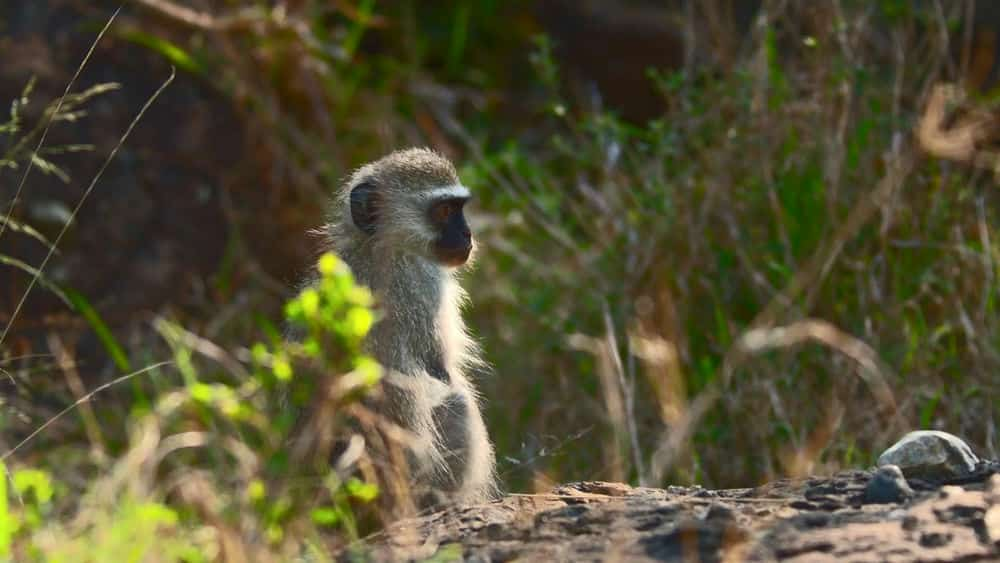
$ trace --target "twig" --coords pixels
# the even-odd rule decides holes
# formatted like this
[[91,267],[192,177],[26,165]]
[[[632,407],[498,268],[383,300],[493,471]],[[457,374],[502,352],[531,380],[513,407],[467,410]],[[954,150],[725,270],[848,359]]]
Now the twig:
[[607,343],[609,354],[614,366],[621,392],[625,410],[625,422],[629,436],[633,459],[639,483],[644,486],[648,485],[643,462],[643,455],[639,444],[634,405],[634,381],[630,383],[626,380],[624,367],[620,356],[613,322],[607,302],[606,300],[603,304],[603,311]]
[[176,21],[195,28],[207,31],[217,31],[232,28],[256,19],[250,12],[255,10],[248,9],[243,12],[234,15],[220,16],[215,16],[164,0],[137,0],[138,3]]
[[[71,354],[57,332],[49,332],[48,337],[49,347],[53,352],[71,390],[80,400],[85,394],[85,388],[82,382]],[[93,409],[89,403],[85,402],[81,404],[81,416],[86,434],[90,440],[93,448],[102,456],[106,450],[104,438],[98,421]]]

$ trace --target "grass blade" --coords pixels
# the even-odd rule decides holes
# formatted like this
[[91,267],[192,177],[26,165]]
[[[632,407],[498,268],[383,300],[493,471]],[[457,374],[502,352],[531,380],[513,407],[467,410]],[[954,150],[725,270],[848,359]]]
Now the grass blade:
[[132,370],[126,354],[107,326],[96,311],[81,293],[69,288],[64,288],[65,295],[76,309],[88,322],[109,355],[119,369],[126,373]]

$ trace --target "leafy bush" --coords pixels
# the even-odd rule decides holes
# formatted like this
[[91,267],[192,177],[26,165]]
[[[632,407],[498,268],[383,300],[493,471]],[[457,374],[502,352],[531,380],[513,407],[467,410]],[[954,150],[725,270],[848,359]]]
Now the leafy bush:
[[347,422],[379,379],[379,366],[359,349],[374,319],[369,292],[356,284],[346,265],[330,253],[319,258],[317,282],[303,290],[285,306],[290,329],[304,336],[294,340],[276,335],[239,353],[241,359],[161,318],[156,326],[171,347],[179,383],[161,391],[148,409],[135,408],[129,424],[129,443],[111,465],[85,470],[96,474],[78,500],[72,492],[78,485],[56,482],[45,471],[17,465],[10,475],[13,490],[0,496],[8,503],[0,506],[0,549],[20,560],[214,560],[218,555],[238,559],[310,554],[321,559],[334,547],[359,536],[355,511],[376,498],[379,485],[357,478],[367,458],[363,450],[332,457],[336,440],[352,440]]

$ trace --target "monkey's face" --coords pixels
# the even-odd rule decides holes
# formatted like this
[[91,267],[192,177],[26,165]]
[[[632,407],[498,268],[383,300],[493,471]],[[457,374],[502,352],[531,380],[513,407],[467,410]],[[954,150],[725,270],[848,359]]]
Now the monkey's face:
[[354,187],[350,193],[350,214],[355,226],[383,247],[421,255],[431,261],[446,267],[459,267],[467,262],[474,247],[473,238],[464,214],[464,207],[470,197],[469,191],[460,185],[419,189],[409,186],[407,191],[400,190],[382,191],[373,181],[363,181]]
[[427,211],[427,220],[435,237],[431,244],[433,256],[441,265],[452,267],[457,267],[466,263],[473,249],[473,240],[472,235],[464,215],[464,206],[468,200],[468,196],[453,196],[434,200],[430,205]]

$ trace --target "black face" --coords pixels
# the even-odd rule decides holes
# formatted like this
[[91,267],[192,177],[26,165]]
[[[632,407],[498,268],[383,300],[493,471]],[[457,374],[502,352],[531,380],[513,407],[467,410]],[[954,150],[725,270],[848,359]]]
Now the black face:
[[433,249],[436,256],[442,264],[450,266],[459,266],[465,263],[468,259],[473,246],[471,232],[466,222],[463,211],[467,198],[457,197],[437,200],[428,208],[428,217],[432,226],[436,228],[439,234]]

